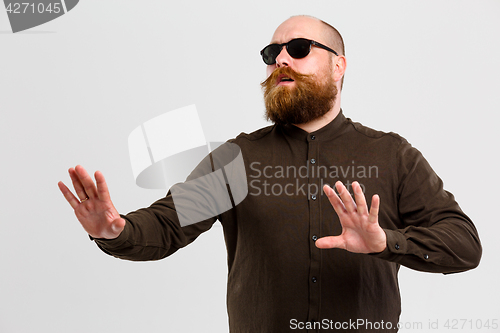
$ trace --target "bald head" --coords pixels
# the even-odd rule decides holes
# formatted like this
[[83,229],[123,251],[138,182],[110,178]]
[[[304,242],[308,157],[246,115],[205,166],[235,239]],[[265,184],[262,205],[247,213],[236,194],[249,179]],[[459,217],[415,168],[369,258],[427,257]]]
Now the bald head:
[[326,22],[314,17],[306,15],[296,15],[298,16],[293,16],[286,20],[277,28],[272,41],[276,41],[276,34],[280,31],[287,28],[292,27],[307,34],[319,33],[320,37],[318,41],[323,42],[331,48],[341,55],[345,55],[345,49],[343,39],[338,30]]
[[321,20],[320,21],[324,26],[324,30],[325,38],[327,39],[330,46],[333,49],[340,55],[345,55],[345,49],[343,39],[341,35],[336,28],[335,28],[329,24]]

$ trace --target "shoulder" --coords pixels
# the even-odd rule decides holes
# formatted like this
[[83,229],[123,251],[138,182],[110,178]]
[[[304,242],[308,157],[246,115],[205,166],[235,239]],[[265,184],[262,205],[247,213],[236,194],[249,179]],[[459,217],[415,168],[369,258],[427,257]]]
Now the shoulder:
[[392,142],[398,144],[408,143],[406,139],[397,133],[391,131],[391,132],[380,131],[364,125],[358,122],[353,122],[350,118],[346,118],[346,122],[353,132],[354,131],[357,135],[367,138],[365,139],[373,139],[375,140],[380,139],[384,139]]
[[271,125],[257,130],[253,132],[249,133],[245,133],[243,132],[239,134],[236,138],[230,140],[230,142],[236,143],[240,143],[254,141],[258,141],[264,139],[270,135],[273,131],[275,127],[275,125]]

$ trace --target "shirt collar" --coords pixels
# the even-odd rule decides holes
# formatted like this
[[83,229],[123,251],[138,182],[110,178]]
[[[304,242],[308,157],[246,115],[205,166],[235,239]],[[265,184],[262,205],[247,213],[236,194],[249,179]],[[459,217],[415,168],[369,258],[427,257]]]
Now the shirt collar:
[[303,141],[325,141],[333,139],[340,134],[347,123],[347,118],[343,114],[342,108],[339,113],[331,122],[319,129],[313,132],[309,133],[294,125],[288,124],[282,126],[283,131],[286,135],[298,140]]

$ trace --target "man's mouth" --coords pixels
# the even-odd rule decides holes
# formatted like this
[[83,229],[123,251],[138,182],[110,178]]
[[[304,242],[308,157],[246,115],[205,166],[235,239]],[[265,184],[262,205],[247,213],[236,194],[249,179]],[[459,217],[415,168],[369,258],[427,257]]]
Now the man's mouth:
[[276,84],[278,85],[281,84],[286,84],[288,82],[294,82],[294,80],[288,76],[284,74],[278,76]]

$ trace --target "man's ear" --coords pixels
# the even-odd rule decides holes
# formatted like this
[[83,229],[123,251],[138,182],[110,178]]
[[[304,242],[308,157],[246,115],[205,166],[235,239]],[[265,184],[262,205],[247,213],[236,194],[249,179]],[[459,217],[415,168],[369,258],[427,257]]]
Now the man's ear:
[[346,68],[346,59],[343,55],[339,55],[339,56],[334,57],[333,64],[333,69],[334,81],[337,82],[343,78]]

